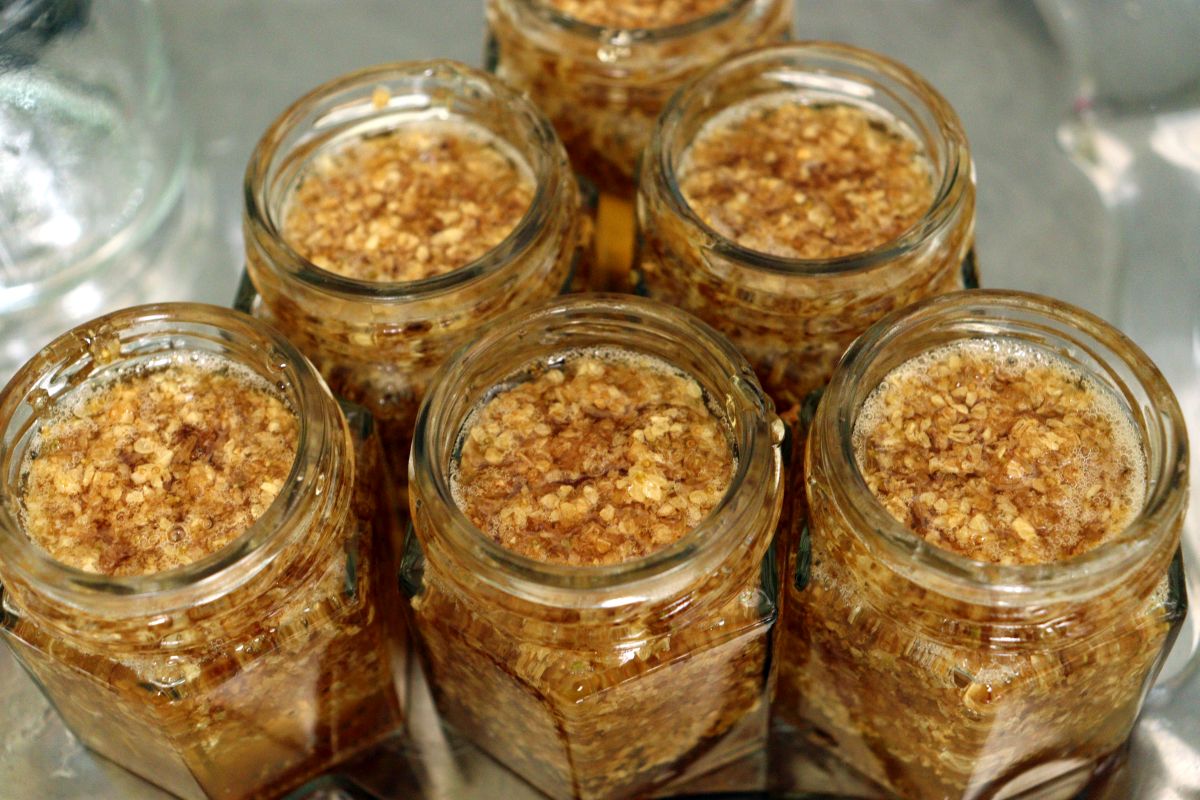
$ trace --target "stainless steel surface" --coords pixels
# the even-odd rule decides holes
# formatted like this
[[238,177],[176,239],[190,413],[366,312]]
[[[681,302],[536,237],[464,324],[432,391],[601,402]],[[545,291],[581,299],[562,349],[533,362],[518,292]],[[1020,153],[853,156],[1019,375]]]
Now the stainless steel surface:
[[[1096,63],[1138,58],[1124,46],[1153,47],[1140,24],[1158,3],[1096,3],[1128,16],[1080,43],[1057,22],[1053,34],[1028,0],[798,0],[798,37],[842,40],[877,49],[910,64],[929,78],[957,107],[969,134],[979,170],[978,249],[983,283],[1045,293],[1089,308],[1122,327],[1156,360],[1178,393],[1193,436],[1200,432],[1200,91],[1173,72],[1171,94],[1159,97],[1140,74],[1133,95],[1115,97],[1094,88],[1114,85],[1110,70],[1096,78]],[[276,114],[308,88],[336,74],[380,61],[441,56],[479,63],[484,38],[480,0],[319,2],[315,0],[166,0],[160,4],[180,102],[194,129],[196,152],[180,213],[154,249],[162,280],[156,296],[229,304],[241,269],[241,173],[258,136]],[[0,798],[158,798],[163,794],[80,748],[5,649],[0,647]],[[1200,797],[1200,677],[1194,656],[1200,636],[1192,615],[1150,699],[1133,740],[1127,785],[1114,796],[1168,800]],[[376,789],[399,795],[416,777],[425,796],[531,797],[516,780],[432,726],[425,726],[367,768]],[[1200,597],[1200,503],[1193,503],[1185,544],[1193,602]],[[1049,18],[1091,2],[1038,2]],[[759,785],[762,765],[751,764],[738,778]],[[1176,5],[1200,16],[1200,4],[1178,0]],[[730,788],[707,779],[692,789]],[[1130,24],[1137,35],[1114,35]]]

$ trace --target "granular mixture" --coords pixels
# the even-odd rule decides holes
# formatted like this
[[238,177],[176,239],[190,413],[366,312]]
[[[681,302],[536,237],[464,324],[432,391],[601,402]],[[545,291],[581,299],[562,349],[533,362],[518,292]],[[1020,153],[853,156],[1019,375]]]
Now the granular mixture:
[[996,563],[1047,563],[1065,559],[1094,548],[1122,530],[1141,507],[1145,491],[1145,463],[1137,430],[1113,393],[1050,354],[1002,339],[972,340],[922,354],[891,371],[864,404],[854,430],[855,456],[869,487],[891,515],[931,543],[973,559]]
[[122,373],[89,386],[80,396],[71,398],[37,432],[23,466],[22,518],[28,537],[59,562],[90,572],[119,576],[155,573],[190,564],[222,548],[243,533],[271,505],[292,468],[297,448],[298,417],[262,380],[216,356],[205,355],[193,361],[180,356],[163,365]]
[[343,276],[365,281],[386,282],[413,281],[444,274],[471,263],[501,243],[519,223],[530,206],[535,191],[529,168],[507,147],[477,125],[461,120],[407,124],[350,142],[339,149],[317,157],[312,167],[300,178],[287,203],[281,233],[290,246],[316,266]]
[[544,0],[546,5],[565,16],[592,25],[615,29],[657,29],[684,24],[710,15],[732,4],[733,0],[662,0],[658,2],[645,2],[641,0]]
[[929,161],[917,139],[894,122],[855,105],[807,103],[803,97],[789,94],[771,96],[735,106],[717,115],[700,130],[680,165],[679,184],[688,205],[709,227],[743,247],[781,257],[803,259],[831,259],[869,251],[899,237],[916,223],[932,205],[934,189]]
[[573,355],[559,365],[541,369],[528,380],[493,396],[468,420],[455,485],[459,505],[474,524],[507,549],[541,561],[578,565],[612,564],[643,557],[677,541],[696,526],[721,500],[731,480],[735,460],[721,422],[709,411],[699,383],[654,359],[629,353],[597,351]]

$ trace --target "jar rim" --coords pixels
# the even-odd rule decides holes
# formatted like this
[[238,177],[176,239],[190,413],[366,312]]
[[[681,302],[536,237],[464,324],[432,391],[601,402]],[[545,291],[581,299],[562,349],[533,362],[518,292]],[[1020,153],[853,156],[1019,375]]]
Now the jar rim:
[[[490,74],[449,59],[381,63],[343,74],[317,86],[292,103],[268,127],[256,145],[244,174],[243,193],[248,243],[263,249],[272,268],[322,293],[370,302],[403,303],[449,293],[494,273],[516,260],[537,243],[538,235],[563,201],[563,175],[570,181],[565,152],[548,118],[529,99]],[[270,207],[272,169],[289,134],[304,122],[305,115],[341,94],[380,85],[390,81],[415,81],[423,79],[489,93],[530,129],[530,140],[520,154],[533,174],[534,194],[525,213],[505,238],[477,258],[446,273],[409,281],[374,281],[349,277],[320,267],[297,252],[283,236]],[[408,94],[392,91],[388,101],[419,94],[415,87]]]
[[[792,276],[815,276],[861,272],[908,255],[952,223],[974,178],[965,130],[954,108],[928,81],[911,68],[880,53],[838,42],[808,40],[757,48],[711,66],[672,95],[656,123],[646,157],[664,184],[664,200],[675,214],[702,234],[714,252],[726,259],[763,271]],[[683,120],[684,108],[706,96],[727,75],[753,65],[761,72],[782,68],[804,73],[806,60],[819,59],[870,70],[895,82],[911,94],[936,121],[936,131],[945,143],[947,164],[937,166],[940,178],[934,198],[922,217],[901,234],[873,248],[833,258],[797,258],[769,253],[744,246],[715,230],[694,211],[680,190],[675,161],[665,145]],[[853,79],[841,76],[848,83]]]
[[[936,586],[964,599],[979,599],[981,591],[990,605],[1026,604],[1042,597],[1089,587],[1097,591],[1105,580],[1117,579],[1157,551],[1164,537],[1173,536],[1171,521],[1180,518],[1186,498],[1188,459],[1187,434],[1179,403],[1159,369],[1135,343],[1104,320],[1080,308],[1044,296],[1012,290],[970,289],[926,299],[888,315],[859,337],[846,352],[824,394],[813,425],[823,444],[813,456],[831,471],[833,492],[855,535],[874,553],[888,556],[889,566],[928,586]],[[1031,326],[1058,325],[1035,329],[1046,336],[1080,334],[1083,341],[1071,341],[1081,351],[1107,365],[1111,358],[1129,369],[1149,405],[1144,426],[1157,426],[1162,436],[1140,436],[1147,455],[1147,495],[1140,510],[1119,533],[1086,552],[1064,560],[1035,564],[997,564],[979,561],[930,544],[890,514],[870,490],[858,466],[852,442],[853,427],[862,403],[851,402],[868,368],[891,346],[921,332],[921,326],[958,321],[975,326],[950,341],[1013,334],[1000,324],[1016,320],[1021,314]],[[1091,374],[1096,372],[1073,359],[1072,364]]]
[[[61,0],[18,0],[14,2],[4,3],[0,10],[0,41],[13,33],[34,28],[45,24],[45,17],[50,16]],[[51,22],[57,22],[51,18]]]
[[[310,496],[320,479],[315,464],[336,434],[318,408],[334,399],[314,368],[288,340],[265,323],[232,309],[196,303],[160,303],[122,309],[87,322],[59,336],[29,360],[0,392],[0,423],[6,444],[0,477],[5,498],[0,503],[0,561],[39,591],[91,612],[118,611],[135,603],[140,614],[194,606],[245,583],[277,557],[292,536],[299,498]],[[243,347],[271,361],[274,386],[286,385],[286,400],[298,417],[297,450],[282,488],[265,511],[231,542],[198,560],[161,572],[124,576],[90,572],[59,562],[27,537],[14,507],[20,500],[9,491],[14,469],[19,469],[26,446],[13,447],[9,437],[16,425],[26,432],[54,406],[48,388],[56,388],[58,396],[76,391],[98,371],[102,375],[124,364],[189,352],[217,352],[221,357],[235,360],[224,352],[200,349],[202,343]],[[98,358],[96,346],[107,349],[113,344],[120,346],[120,356]],[[24,404],[33,409],[24,422],[17,418]]]
[[757,0],[729,0],[718,9],[682,23],[652,28],[627,28],[603,26],[590,23],[557,10],[542,0],[509,0],[522,12],[531,14],[541,23],[574,36],[587,39],[602,45],[615,46],[656,45],[704,32],[733,18],[754,5]]
[[[467,556],[476,576],[497,586],[493,576],[500,573],[509,579],[503,590],[551,604],[570,605],[585,595],[607,594],[613,606],[628,603],[639,590],[649,595],[649,582],[676,574],[702,552],[712,551],[718,544],[735,547],[757,507],[737,500],[740,489],[761,474],[764,463],[773,458],[773,480],[779,481],[778,448],[783,426],[775,415],[772,402],[761,389],[748,363],[725,337],[682,310],[639,297],[613,294],[582,294],[553,299],[536,307],[507,314],[490,325],[477,339],[460,348],[441,368],[419,410],[410,459],[410,491],[426,503],[433,499],[444,511],[445,535],[455,554]],[[467,416],[450,420],[443,416],[449,397],[471,381],[473,367],[487,362],[496,346],[528,335],[529,328],[544,323],[581,326],[590,321],[638,326],[637,330],[671,331],[685,334],[689,344],[700,348],[704,357],[723,367],[728,366],[729,392],[724,402],[734,404],[738,423],[730,433],[737,436],[738,464],[724,495],[708,515],[677,542],[643,557],[613,564],[580,566],[545,562],[508,550],[478,529],[458,506],[451,487],[449,464],[434,456],[438,451],[437,443],[451,425],[456,439]],[[558,353],[573,350],[571,345],[557,344],[512,367],[517,370]],[[547,599],[556,592],[563,593],[558,601]]]

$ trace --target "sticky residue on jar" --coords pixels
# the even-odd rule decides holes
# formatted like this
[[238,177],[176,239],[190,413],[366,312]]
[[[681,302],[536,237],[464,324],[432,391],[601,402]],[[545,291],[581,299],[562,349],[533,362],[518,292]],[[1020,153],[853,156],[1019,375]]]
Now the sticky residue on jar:
[[488,397],[463,425],[461,456],[451,477],[457,504],[478,528],[508,550],[540,561],[584,566],[618,563],[640,558],[673,544],[698,525],[723,498],[735,468],[735,457],[723,421],[710,409],[699,382],[655,358],[617,350],[601,349],[567,353],[524,374],[521,380]]
[[164,360],[115,371],[91,381],[57,401],[57,409],[37,428],[22,465],[20,517],[27,536],[58,562],[89,572],[119,576],[156,573],[190,564],[224,547],[248,529],[276,498],[293,466],[297,449],[299,420],[294,412],[263,379],[215,354],[178,353]]
[[1114,392],[1047,350],[1001,338],[990,340],[967,340],[928,351],[894,368],[866,400],[854,425],[853,444],[858,466],[870,489],[891,515],[932,544],[979,561],[1004,564],[1057,562],[1091,550],[1120,533],[1142,508],[1146,489],[1145,455],[1135,423]]

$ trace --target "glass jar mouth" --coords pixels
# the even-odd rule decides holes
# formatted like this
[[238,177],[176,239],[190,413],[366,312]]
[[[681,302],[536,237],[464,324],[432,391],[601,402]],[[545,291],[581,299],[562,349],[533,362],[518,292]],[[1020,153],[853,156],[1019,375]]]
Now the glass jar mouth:
[[57,13],[62,11],[60,0],[16,0],[16,2],[6,2],[0,10],[0,43],[15,33],[32,30],[47,34],[52,33],[66,23],[86,15],[86,10],[69,9],[67,14]]
[[755,0],[730,0],[724,5],[712,12],[677,24],[653,28],[616,28],[593,24],[558,11],[543,0],[512,0],[515,5],[549,27],[596,43],[601,46],[622,47],[635,46],[639,44],[654,45],[682,39],[710,30],[738,16],[754,4]]
[[[974,289],[956,292],[924,300],[890,314],[867,331],[848,349],[823,396],[815,425],[820,428],[823,445],[813,456],[829,466],[833,474],[832,489],[856,534],[872,552],[885,556],[889,566],[918,583],[969,601],[984,601],[992,605],[1025,604],[1073,590],[1101,591],[1104,580],[1119,577],[1156,552],[1164,537],[1173,536],[1170,520],[1178,519],[1187,495],[1187,434],[1179,404],[1160,371],[1136,344],[1094,314],[1052,299],[1019,291]],[[871,493],[857,463],[851,437],[862,402],[889,370],[913,356],[951,341],[1013,335],[1056,353],[1113,389],[1139,428],[1146,457],[1147,493],[1141,509],[1121,532],[1091,550],[1065,560],[1040,564],[997,564],[978,561],[930,544],[893,517]],[[884,356],[907,343],[936,339],[885,361]]]
[[[647,158],[661,177],[666,202],[676,215],[698,231],[716,256],[765,271],[794,276],[820,276],[865,271],[908,255],[951,224],[964,200],[965,192],[974,179],[965,132],[953,107],[931,84],[907,66],[871,51],[835,42],[802,41],[755,49],[714,65],[673,94],[656,123]],[[702,125],[729,106],[716,106],[715,101],[723,89],[744,84],[746,76],[771,82],[771,93],[798,92],[828,101],[861,104],[884,93],[911,116],[925,115],[914,132],[927,152],[934,143],[939,152],[928,154],[938,182],[933,201],[921,218],[900,235],[872,249],[833,258],[809,259],[777,255],[744,246],[713,229],[693,210],[680,189],[678,167],[688,147],[674,148],[678,139],[688,143]],[[741,103],[769,93],[765,91],[740,98]]]
[[[354,300],[383,303],[404,303],[446,294],[492,274],[533,247],[546,224],[564,198],[564,178],[570,180],[565,153],[549,120],[529,100],[490,75],[449,59],[379,64],[346,74],[318,86],[294,102],[268,128],[256,146],[246,170],[243,189],[249,239],[267,253],[269,262],[291,277],[323,293]],[[522,218],[501,242],[474,260],[445,273],[411,281],[372,281],[353,278],[319,267],[297,252],[286,240],[276,220],[278,194],[287,194],[288,182],[277,185],[282,160],[300,150],[308,159],[326,143],[341,141],[337,134],[359,129],[374,118],[389,124],[371,126],[372,131],[386,130],[403,123],[403,115],[430,112],[454,119],[453,103],[490,102],[522,131],[519,141],[505,140],[517,150],[534,176],[534,195]],[[385,105],[376,105],[372,93],[378,86],[390,91]]]
[[[7,446],[0,464],[0,561],[39,590],[90,612],[119,611],[136,602],[139,614],[194,606],[250,579],[277,557],[290,538],[290,521],[314,484],[325,484],[332,476],[313,473],[330,436],[328,423],[316,410],[333,399],[312,366],[283,336],[256,319],[228,309],[193,303],[164,303],[123,309],[88,322],[58,337],[24,365],[0,393],[0,417]],[[298,416],[297,451],[282,490],[262,515],[231,543],[196,561],[170,570],[142,575],[114,576],[81,570],[58,561],[25,536],[18,509],[21,465],[40,417],[51,409],[57,398],[110,371],[130,364],[149,363],[188,352],[227,354],[273,384]]]
[[[729,342],[705,324],[678,309],[633,296],[590,294],[561,298],[500,318],[474,341],[459,349],[444,365],[421,406],[416,423],[410,466],[410,483],[426,505],[432,498],[445,513],[436,523],[455,553],[467,556],[476,576],[497,586],[496,573],[506,576],[505,590],[543,601],[553,595],[557,605],[595,604],[598,591],[614,606],[661,594],[659,585],[693,566],[698,556],[712,555],[714,563],[739,542],[738,534],[758,510],[740,489],[769,475],[778,482],[778,449],[783,427],[749,366]],[[652,337],[658,345],[668,346],[679,337],[698,352],[709,374],[701,376],[684,367],[722,406],[738,459],[726,493],[706,518],[680,540],[643,558],[602,566],[576,566],[543,562],[506,549],[476,527],[458,506],[452,490],[449,451],[438,441],[457,440],[468,414],[498,384],[497,377],[511,378],[514,372],[558,354],[585,349],[587,336],[603,337],[594,345],[662,357],[651,345],[637,346],[635,336]],[[524,338],[527,330],[538,330],[537,352],[529,352],[522,363],[498,364],[498,351]],[[714,376],[725,382],[721,396],[714,395],[710,385]],[[453,396],[479,395],[470,402],[461,399],[456,409]],[[496,375],[482,375],[490,364]]]

